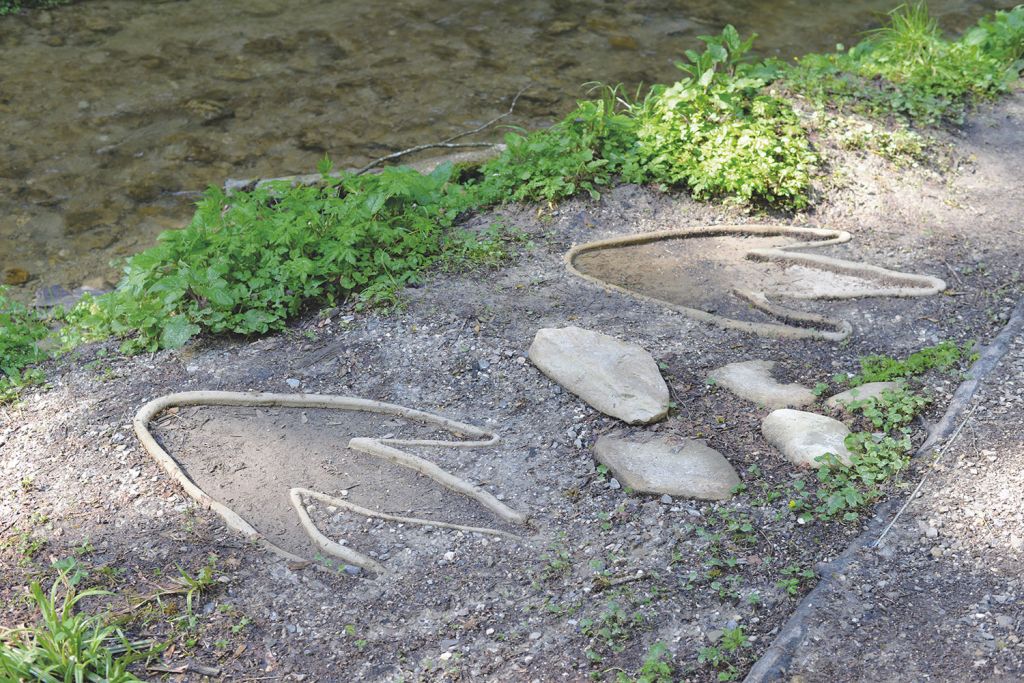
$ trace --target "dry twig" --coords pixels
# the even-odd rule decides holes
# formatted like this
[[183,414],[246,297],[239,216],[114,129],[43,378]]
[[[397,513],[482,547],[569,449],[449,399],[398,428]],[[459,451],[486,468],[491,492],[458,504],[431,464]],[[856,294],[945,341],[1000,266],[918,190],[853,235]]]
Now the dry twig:
[[455,143],[454,141],[481,132],[507,117],[513,113],[519,98],[527,88],[523,87],[513,98],[508,111],[471,130],[459,133],[439,142],[419,145],[402,150],[379,158],[372,161],[354,172],[356,176],[361,175],[383,163],[394,160],[413,153],[430,149],[443,148],[494,147],[496,143]]
[[920,481],[910,496],[879,536],[870,546],[872,548],[877,548],[881,542],[919,493],[941,458],[955,441],[978,407],[976,404],[970,411],[951,436],[940,448],[936,449],[934,458],[930,464],[928,470],[922,477]]

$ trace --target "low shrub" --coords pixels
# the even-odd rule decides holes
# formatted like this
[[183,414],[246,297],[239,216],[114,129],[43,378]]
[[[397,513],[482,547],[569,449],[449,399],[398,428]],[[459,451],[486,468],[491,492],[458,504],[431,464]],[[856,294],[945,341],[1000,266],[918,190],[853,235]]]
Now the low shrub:
[[638,121],[638,162],[633,179],[688,187],[698,199],[722,195],[735,201],[763,203],[789,209],[807,206],[810,174],[818,160],[790,103],[763,92],[765,85],[777,76],[777,72],[763,63],[750,63],[745,59],[754,39],[742,40],[731,25],[719,36],[701,36],[707,47],[702,54],[687,50],[688,63],[676,64],[687,76],[672,86],[655,86],[642,106],[635,108]]
[[[467,203],[462,188],[451,181],[452,166],[446,164],[427,176],[408,168],[390,168],[377,175],[345,175],[320,187],[276,185],[228,196],[216,189],[207,190],[188,228],[162,233],[156,246],[129,259],[119,286],[110,294],[83,302],[71,312],[65,337],[69,342],[112,336],[126,338],[123,348],[127,353],[179,347],[203,329],[215,333],[260,334],[279,329],[310,300],[330,302],[354,294],[373,302],[391,301],[398,289],[415,282],[445,251],[450,240],[468,261],[477,242],[451,229],[454,219]],[[481,251],[492,254],[493,249],[480,243]]]

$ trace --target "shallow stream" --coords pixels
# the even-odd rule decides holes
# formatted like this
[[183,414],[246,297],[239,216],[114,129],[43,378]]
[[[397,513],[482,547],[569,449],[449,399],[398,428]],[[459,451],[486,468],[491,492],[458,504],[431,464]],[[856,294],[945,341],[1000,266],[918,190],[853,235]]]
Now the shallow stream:
[[[390,152],[475,127],[506,110],[514,92],[529,86],[509,123],[532,129],[564,116],[587,82],[638,84],[676,80],[675,60],[702,35],[733,22],[742,33],[759,32],[758,53],[786,57],[857,41],[897,0],[855,0],[838,4],[809,0],[570,1],[396,0],[392,2],[309,0],[94,0],[58,9],[0,18],[0,269],[30,278],[17,288],[22,299],[45,285],[105,287],[116,281],[120,268],[113,263],[152,244],[159,232],[185,224],[200,190],[224,179],[309,173],[326,153],[341,167],[355,166]],[[945,28],[957,32],[987,13],[1016,4],[991,0],[936,0],[928,3]]]

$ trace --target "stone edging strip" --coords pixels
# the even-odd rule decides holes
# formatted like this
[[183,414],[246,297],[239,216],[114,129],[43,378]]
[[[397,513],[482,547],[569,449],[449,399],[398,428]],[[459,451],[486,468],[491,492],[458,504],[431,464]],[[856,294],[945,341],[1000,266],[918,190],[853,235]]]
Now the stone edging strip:
[[[528,516],[508,507],[489,493],[446,471],[429,461],[401,450],[395,446],[478,448],[495,445],[500,438],[493,432],[433,414],[393,404],[360,398],[329,395],[215,391],[193,391],[166,395],[150,401],[140,408],[133,420],[134,431],[145,449],[171,478],[183,488],[189,497],[218,514],[228,527],[286,560],[305,563],[309,561],[274,544],[233,510],[210,496],[192,481],[149,432],[149,423],[157,414],[171,407],[190,406],[226,406],[314,408],[382,413],[437,426],[453,433],[467,435],[471,441],[381,439],[357,437],[350,440],[347,447],[417,471],[455,492],[471,498],[503,520],[515,524],[524,524]],[[423,519],[398,517],[361,507],[306,488],[291,488],[289,497],[307,534],[322,551],[347,563],[378,573],[386,573],[384,567],[365,555],[328,539],[318,530],[305,509],[302,496],[313,497],[361,515],[412,524],[427,525],[518,538],[512,534],[494,529],[471,527]]]
[[[612,238],[574,246],[564,257],[566,268],[572,274],[606,289],[669,308],[697,320],[760,335],[783,338],[806,338],[839,341],[850,336],[853,328],[848,321],[809,313],[770,303],[764,292],[734,288],[733,294],[770,316],[791,324],[765,323],[733,319],[648,296],[583,273],[576,268],[575,261],[581,255],[596,251],[627,246],[635,246],[663,240],[731,236],[791,236],[804,239],[777,248],[751,249],[745,256],[751,260],[790,263],[876,281],[880,286],[847,296],[837,295],[827,298],[893,297],[929,296],[945,290],[944,280],[930,276],[903,273],[868,264],[858,263],[821,255],[803,254],[794,251],[822,247],[847,242],[853,239],[849,231],[774,225],[718,225],[667,230]],[[810,299],[822,297],[809,294],[792,298]]]
[[[820,606],[835,583],[835,577],[849,566],[860,551],[869,547],[898,507],[901,500],[893,498],[884,502],[877,510],[865,529],[838,557],[827,564],[821,571],[821,580],[801,601],[771,644],[745,677],[744,683],[761,683],[782,680],[794,654],[807,637],[808,620],[819,612]],[[915,453],[915,458],[931,451],[937,442],[949,436],[980,385],[991,373],[1006,354],[1012,341],[1024,328],[1024,296],[1016,305],[1006,325],[988,346],[984,348],[968,373],[968,378],[959,385],[941,419],[929,432],[929,437]]]

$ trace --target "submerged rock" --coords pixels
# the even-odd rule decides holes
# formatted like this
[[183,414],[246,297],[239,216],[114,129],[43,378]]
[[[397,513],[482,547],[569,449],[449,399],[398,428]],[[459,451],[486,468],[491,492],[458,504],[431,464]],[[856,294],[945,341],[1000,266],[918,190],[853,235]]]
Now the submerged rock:
[[545,328],[538,331],[528,353],[530,359],[544,374],[600,411],[631,424],[645,424],[661,420],[667,415],[669,399],[668,389],[652,356],[638,345],[621,341],[607,335],[571,326],[564,328]]
[[845,437],[850,434],[849,429],[841,422],[830,417],[802,411],[787,409],[780,409],[772,412],[762,421],[762,433],[769,443],[781,451],[790,462],[801,466],[820,467],[821,463],[815,459],[827,453],[831,453],[844,463],[849,464],[850,452],[845,445]]
[[40,308],[49,308],[59,306],[69,309],[79,302],[86,294],[98,297],[110,290],[86,286],[79,287],[70,291],[58,285],[36,289],[33,306]]
[[731,497],[733,488],[741,482],[734,469],[722,454],[701,442],[668,435],[636,439],[608,436],[600,437],[595,446],[595,455],[600,462],[606,465],[623,485],[637,491],[708,500],[724,500]]
[[2,276],[0,279],[4,285],[20,285],[26,283],[30,278],[30,273],[24,269],[16,267],[9,267],[3,271]]
[[751,360],[729,364],[714,370],[709,374],[709,378],[738,396],[754,402],[769,409],[801,407],[813,403],[815,396],[811,390],[796,383],[783,384],[772,378],[771,371],[777,363],[773,361],[759,360]]

